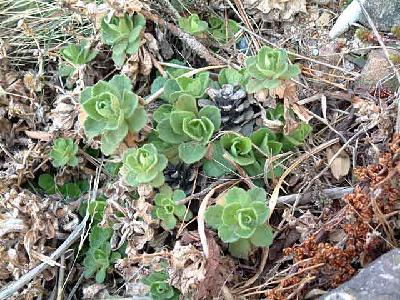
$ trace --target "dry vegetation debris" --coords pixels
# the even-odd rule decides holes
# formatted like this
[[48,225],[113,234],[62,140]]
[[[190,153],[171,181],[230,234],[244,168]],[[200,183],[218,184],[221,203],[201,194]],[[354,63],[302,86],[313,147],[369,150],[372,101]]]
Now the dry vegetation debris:
[[[43,1],[17,0],[0,3],[0,298],[27,299],[96,299],[150,296],[154,299],[300,299],[332,289],[351,278],[358,270],[397,245],[399,236],[398,176],[399,136],[394,134],[398,120],[398,91],[388,87],[388,79],[395,79],[392,63],[382,64],[377,72],[369,72],[377,58],[386,62],[385,52],[368,56],[369,51],[381,51],[383,41],[389,49],[398,47],[399,39],[395,34],[352,30],[333,42],[327,35],[335,17],[344,7],[344,1],[221,0],[212,2],[183,0],[141,1],[108,0],[102,1]],[[65,147],[55,150],[56,138],[66,139]],[[396,69],[399,63],[397,52],[389,52]],[[56,158],[74,163],[61,167],[54,163]],[[104,151],[104,144],[112,145],[113,151]]]

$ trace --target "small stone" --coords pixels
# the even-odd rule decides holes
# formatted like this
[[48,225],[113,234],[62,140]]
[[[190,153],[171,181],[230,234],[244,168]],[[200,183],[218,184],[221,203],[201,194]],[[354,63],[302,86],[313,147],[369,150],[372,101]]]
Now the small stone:
[[[400,25],[400,0],[369,0],[364,2],[364,6],[365,8],[378,30],[385,31],[390,31],[393,26]],[[364,15],[362,14],[360,22],[368,27],[370,25]]]
[[[383,88],[388,90],[392,92],[396,92],[399,87],[399,84],[389,63],[387,59],[382,50],[372,50],[368,56],[367,62],[361,72],[361,76],[356,79],[355,86],[355,90],[359,92],[370,92],[377,88]],[[388,49],[390,55],[400,55],[400,52],[394,50]]]
[[349,281],[345,283],[321,298],[323,300],[351,300],[355,299],[370,300],[395,300],[400,299],[400,249],[397,248],[383,255],[362,270],[354,277]]

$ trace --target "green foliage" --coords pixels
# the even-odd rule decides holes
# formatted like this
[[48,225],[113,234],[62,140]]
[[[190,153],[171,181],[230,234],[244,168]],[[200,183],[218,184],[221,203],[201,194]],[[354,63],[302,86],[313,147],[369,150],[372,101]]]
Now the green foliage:
[[251,245],[258,247],[264,247],[270,245],[273,240],[273,235],[271,227],[266,224],[269,214],[269,210],[266,203],[266,194],[263,189],[256,187],[246,191],[237,187],[233,187],[225,195],[223,205],[217,204],[208,208],[205,214],[205,219],[208,225],[218,231],[218,235],[222,241],[229,244],[229,250],[232,255],[241,258],[246,258],[251,249]]
[[168,282],[168,275],[164,272],[153,272],[148,276],[142,279],[142,282],[150,287],[150,295],[153,300],[179,300],[179,296],[180,294],[179,290],[172,286]]
[[146,111],[139,103],[138,96],[131,91],[132,87],[130,79],[124,75],[116,75],[108,82],[100,81],[93,86],[85,89],[81,94],[81,100],[83,108],[88,115],[84,123],[85,134],[90,138],[101,135],[101,150],[105,155],[109,155],[113,153],[129,132],[135,133],[142,129],[146,123],[147,119]]
[[60,51],[61,56],[65,61],[60,63],[59,68],[59,72],[60,76],[64,77],[68,77],[68,80],[71,80],[73,76],[82,65],[86,65],[96,57],[98,53],[98,51],[91,49],[89,41],[84,40],[78,45],[74,44],[70,44],[66,47],[62,48]]
[[141,14],[137,14],[132,17],[126,14],[122,17],[113,16],[110,18],[107,16],[102,19],[101,28],[101,38],[104,43],[112,47],[112,57],[116,66],[121,67],[124,63],[126,56],[126,54],[131,55],[137,52],[139,48],[141,40],[141,33],[147,23]]
[[51,150],[49,155],[52,160],[53,167],[61,167],[66,165],[74,167],[78,165],[78,159],[76,155],[78,151],[78,145],[74,143],[73,139],[69,138],[65,139],[63,138],[59,138],[54,141],[52,150]]
[[236,168],[229,162],[231,161],[241,166],[246,166],[253,165],[255,162],[252,143],[251,139],[238,134],[228,133],[222,136],[219,141],[213,143],[212,150],[212,159],[204,161],[203,169],[208,176],[217,177],[233,172]]
[[118,175],[120,169],[122,165],[122,163],[108,162],[106,162],[104,166],[104,167],[107,172],[112,178],[116,178]]
[[106,277],[107,268],[117,260],[121,258],[120,253],[111,251],[111,246],[109,241],[111,237],[112,233],[112,228],[102,228],[98,226],[93,226],[90,233],[89,238],[89,244],[90,248],[86,253],[83,263],[84,267],[84,274],[85,278],[92,278],[95,274],[95,279],[97,283],[103,283]]
[[[189,69],[185,68],[185,63],[182,61],[175,59],[172,60],[167,63],[173,64],[178,66],[182,66],[182,68],[168,66],[165,68],[166,76],[164,77],[159,74],[158,73],[156,79],[152,82],[151,87],[151,92],[152,94],[156,93],[159,89],[163,88],[168,80],[171,79],[175,79],[181,76],[190,71]],[[166,101],[170,101],[164,96],[164,92],[160,97],[162,99]]]
[[204,157],[207,151],[207,146],[213,134],[220,128],[221,122],[221,117],[219,109],[214,106],[205,106],[199,111],[194,97],[189,95],[181,95],[171,108],[171,112],[162,114],[158,110],[157,115],[164,116],[157,119],[158,124],[156,128],[161,140],[169,144],[178,145],[179,158],[186,163],[189,164],[199,161]]
[[135,149],[129,149],[124,152],[123,157],[123,165],[121,169],[121,172],[126,183],[135,187],[142,183],[149,184],[154,187],[159,187],[163,184],[165,179],[162,171],[167,167],[167,160],[165,156],[159,153],[156,147],[152,144],[144,144],[141,148]]
[[156,194],[154,201],[155,205],[154,209],[152,212],[153,217],[158,218],[162,220],[162,226],[167,229],[172,230],[175,226],[177,222],[177,218],[183,221],[187,221],[192,218],[192,214],[189,210],[186,214],[186,209],[185,205],[181,204],[177,204],[176,202],[185,198],[186,197],[185,193],[181,190],[177,190],[173,191],[169,188],[165,188],[162,192]]
[[165,99],[171,103],[174,103],[180,96],[185,95],[190,95],[197,99],[203,97],[210,83],[209,74],[208,72],[202,72],[197,74],[194,78],[185,77],[181,77],[173,79],[170,79],[165,82],[164,88],[163,99]]
[[218,76],[218,82],[220,86],[224,85],[225,84],[229,84],[235,86],[241,85],[242,84],[244,79],[244,75],[242,74],[243,73],[232,68],[223,68],[225,69],[221,70]]
[[45,173],[46,174],[41,174],[38,179],[38,183],[39,187],[43,189],[45,193],[51,195],[56,193],[57,188],[54,177],[52,175]]
[[57,185],[53,176],[49,174],[45,173],[40,175],[38,180],[38,184],[40,188],[44,190],[45,193],[49,195],[56,194],[57,192],[61,194],[66,200],[79,197],[82,193],[86,193],[89,189],[89,185],[87,180],[82,180],[75,182],[68,182],[63,185],[59,186]]
[[105,197],[101,196],[100,196],[93,201],[88,201],[86,200],[81,202],[81,204],[79,208],[79,214],[83,217],[88,213],[90,217],[94,219],[94,224],[97,224],[102,221],[104,213],[105,208],[107,203]]
[[182,30],[190,34],[195,35],[205,32],[208,28],[208,23],[205,21],[200,20],[198,15],[197,14],[193,14],[186,18],[183,17],[178,20],[179,26]]
[[210,28],[209,30],[211,34],[217,41],[222,42],[227,42],[233,38],[235,34],[239,31],[239,27],[238,23],[233,20],[230,19],[226,20],[226,21],[220,18],[216,17],[211,17],[209,20]]
[[256,56],[249,57],[246,61],[246,76],[248,77],[248,81],[246,87],[247,92],[254,93],[264,89],[270,89],[277,88],[283,80],[287,80],[300,74],[300,68],[296,65],[290,65],[288,59],[287,52],[283,49],[274,49],[266,46],[262,48]]

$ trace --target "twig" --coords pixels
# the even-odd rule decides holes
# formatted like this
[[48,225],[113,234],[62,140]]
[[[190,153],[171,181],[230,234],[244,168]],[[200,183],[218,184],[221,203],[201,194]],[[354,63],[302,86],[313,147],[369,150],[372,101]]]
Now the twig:
[[209,201],[215,192],[216,188],[215,188],[208,192],[207,194],[203,199],[199,208],[198,213],[198,231],[203,250],[204,255],[207,259],[209,255],[209,253],[207,238],[205,232],[205,222],[204,224],[205,218],[205,213]]
[[361,130],[358,132],[349,139],[335,154],[329,161],[326,167],[310,181],[302,193],[299,193],[297,198],[293,206],[293,212],[295,211],[294,210],[297,206],[303,194],[308,192],[308,191],[317,179],[321,177],[324,173],[328,171],[332,164],[345,148],[347,148],[352,141],[360,136],[360,135],[365,134],[365,130]]
[[223,63],[208,51],[209,50],[194,37],[184,32],[179,28],[173,24],[169,23],[157,16],[147,11],[142,10],[141,14],[142,13],[146,19],[150,20],[156,23],[160,26],[168,29],[171,33],[184,41],[193,51],[195,53],[202,58],[206,60],[209,64],[214,65],[219,65]]
[[[344,196],[353,192],[355,188],[351,187],[336,187],[338,188],[323,189],[322,194],[326,197],[330,199],[340,199]],[[299,196],[299,194],[290,194],[292,195],[282,196],[277,199],[277,203],[280,204],[293,204]],[[300,202],[298,203],[303,205],[309,203],[311,200],[311,193],[306,193],[308,194],[303,194]]]
[[57,300],[61,300],[65,297],[62,296],[64,295],[63,286],[65,271],[65,256],[64,252],[61,256],[60,263],[61,266],[59,272],[57,288]]
[[284,180],[294,169],[311,156],[334,144],[338,142],[339,140],[340,139],[336,138],[329,141],[328,141],[323,144],[316,147],[309,152],[306,153],[301,156],[286,170],[285,171],[279,179],[274,189],[269,202],[270,216],[271,216],[274,210],[278,200],[279,192]]

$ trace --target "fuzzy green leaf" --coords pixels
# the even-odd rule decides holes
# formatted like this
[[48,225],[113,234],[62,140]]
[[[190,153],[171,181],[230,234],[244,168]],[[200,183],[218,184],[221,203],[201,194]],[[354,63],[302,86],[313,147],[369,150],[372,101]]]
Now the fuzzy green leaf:
[[208,208],[205,213],[205,220],[208,225],[213,228],[216,229],[222,224],[222,220],[223,206],[219,205],[215,205]]
[[218,229],[218,235],[224,243],[231,243],[235,242],[239,240],[239,238],[229,225],[220,225]]
[[229,245],[229,252],[234,256],[238,258],[241,258],[246,259],[251,249],[251,244],[249,240],[245,239],[241,239]]
[[180,144],[178,149],[179,151],[179,157],[187,164],[191,164],[200,160],[206,155],[207,151],[207,146],[197,142],[189,142],[181,144]]
[[49,154],[52,159],[53,166],[58,167],[68,165],[73,167],[78,165],[78,161],[76,155],[78,151],[78,145],[74,143],[74,141],[70,138],[67,139],[59,138],[54,141],[52,149]]
[[273,233],[270,227],[266,225],[261,225],[256,228],[256,229],[254,233],[251,238],[251,242],[254,246],[261,247],[265,247],[271,245],[273,240]]

